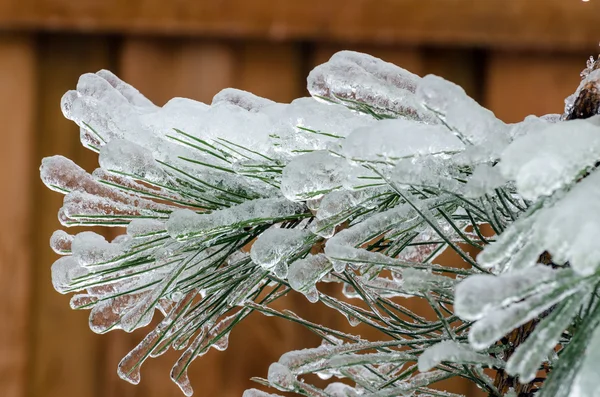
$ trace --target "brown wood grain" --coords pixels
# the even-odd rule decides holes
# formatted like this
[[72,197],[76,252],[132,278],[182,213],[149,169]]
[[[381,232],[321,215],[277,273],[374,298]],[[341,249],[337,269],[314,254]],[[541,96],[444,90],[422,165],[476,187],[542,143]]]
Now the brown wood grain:
[[586,61],[589,55],[584,52],[573,54],[540,54],[536,53],[532,54],[501,52],[495,52],[490,55],[486,72],[485,103],[498,117],[506,122],[516,122],[531,114],[540,115],[551,113],[564,113],[564,99],[575,91],[580,81],[579,73],[585,68]]
[[0,389],[2,395],[8,397],[21,397],[25,395],[29,379],[27,375],[28,354],[30,350],[28,346],[30,278],[32,274],[32,258],[29,246],[31,235],[32,219],[30,211],[32,202],[30,178],[35,171],[33,163],[33,144],[36,89],[35,43],[30,36],[0,34],[0,106],[0,118],[4,126],[0,148],[0,185],[2,189],[0,196],[0,294],[0,375]]
[[[46,188],[36,175],[34,185],[34,205],[32,216],[35,221],[32,247],[35,266],[31,285],[32,291],[32,323],[30,379],[29,378],[30,394],[36,397],[63,397],[67,396],[90,397],[99,397],[98,391],[99,341],[102,337],[92,333],[88,327],[88,311],[72,311],[69,306],[70,296],[58,294],[52,287],[50,269],[52,262],[58,258],[51,250],[48,243],[52,231],[61,228],[56,215],[62,203],[63,196]],[[83,148],[79,141],[79,127],[63,117],[60,108],[60,99],[67,90],[74,89],[81,74],[103,68],[111,68],[109,43],[105,38],[58,36],[51,35],[40,40],[38,47],[39,72],[38,77],[38,94],[36,125],[36,150],[34,162],[37,169],[43,156],[60,154],[70,158],[89,172],[97,167],[97,155]],[[75,228],[66,230],[72,234],[81,231]]]
[[252,0],[188,1],[122,0],[1,0],[0,5],[0,26],[6,29],[23,29],[74,30],[133,33],[208,35],[278,39],[300,39],[366,42],[483,45],[502,47],[537,48],[559,47],[595,49],[600,35],[600,5],[599,1],[559,0],[444,0],[429,1],[415,0],[380,0],[375,3],[367,0]]

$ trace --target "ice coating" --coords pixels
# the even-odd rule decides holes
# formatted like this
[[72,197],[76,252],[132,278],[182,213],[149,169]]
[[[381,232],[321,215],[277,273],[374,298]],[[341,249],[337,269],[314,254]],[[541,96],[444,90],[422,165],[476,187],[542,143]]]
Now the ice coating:
[[335,189],[341,188],[344,180],[346,179],[346,160],[342,158],[334,156],[327,152],[323,151],[315,151],[297,157],[288,163],[283,170],[281,184],[281,191],[284,196],[290,200],[295,201],[301,201],[308,198],[317,199],[323,196],[323,194]]
[[133,237],[142,237],[154,234],[164,233],[166,231],[166,227],[165,222],[155,219],[133,219],[127,226],[127,234]]
[[482,350],[494,344],[495,342],[514,329],[536,318],[545,311],[572,295],[589,287],[584,283],[571,283],[563,281],[557,285],[551,285],[539,290],[536,295],[531,296],[523,300],[512,304],[505,308],[499,308],[491,310],[486,313],[485,317],[476,322],[471,328],[469,334],[469,342],[472,347],[477,350]]
[[586,293],[578,293],[558,304],[556,308],[546,317],[542,320],[540,324],[537,328],[515,351],[506,364],[506,370],[513,376],[518,376],[524,382],[530,382],[534,379],[541,364],[545,360],[549,353],[557,344],[563,331],[568,328],[571,322],[578,312],[585,298]]
[[425,372],[430,370],[445,361],[460,364],[476,364],[491,367],[503,367],[503,362],[487,354],[476,353],[468,344],[463,344],[448,340],[439,343],[427,348],[421,356],[419,356],[418,367],[420,372]]
[[311,255],[309,254],[306,258],[295,261],[290,266],[288,273],[288,280],[292,288],[297,291],[301,292],[306,296],[308,300],[314,303],[318,300],[318,294],[315,285],[318,281],[330,271],[332,267],[331,263],[324,254]]
[[276,363],[271,364],[268,370],[268,379],[271,384],[283,391],[292,389],[294,384],[296,380],[294,376],[287,367],[282,364],[278,362],[274,362]]
[[50,241],[50,245],[54,251],[58,254],[62,255],[71,254],[71,247],[74,236],[71,235],[61,230],[56,230],[52,235]]
[[540,246],[548,250],[557,263],[569,262],[573,269],[580,274],[587,275],[594,273],[600,264],[600,250],[596,237],[600,231],[600,173],[594,172],[574,186],[559,202],[542,210],[533,229],[531,238]]
[[493,142],[498,146],[508,143],[508,127],[502,122],[489,110],[484,108],[466,94],[461,87],[438,76],[432,75],[426,75],[420,82],[416,91],[416,95],[421,104],[434,112],[461,137],[464,143],[468,143],[476,145]]
[[100,149],[99,159],[99,163],[102,168],[108,171],[115,171],[140,177],[152,181],[165,183],[167,177],[154,158],[151,151],[137,144],[124,139],[113,139]]
[[89,231],[79,233],[73,238],[71,250],[74,258],[83,266],[90,266],[100,264],[108,261],[118,255],[121,251],[121,246],[117,243],[110,243],[102,236]]
[[302,248],[309,249],[312,245],[311,237],[312,233],[306,230],[273,228],[263,232],[254,243],[251,248],[250,254],[253,262],[259,265],[266,270],[270,270],[280,263],[284,262],[287,264],[293,254],[298,254]]
[[174,211],[167,222],[167,230],[172,237],[179,239],[184,239],[196,236],[203,236],[243,227],[249,225],[258,224],[272,219],[283,220],[287,217],[291,217],[300,213],[305,209],[302,204],[291,202],[285,199],[274,198],[272,199],[263,199],[251,200],[230,208],[215,211],[209,214],[199,214],[193,211],[187,209]]
[[573,120],[549,125],[543,130],[520,137],[510,144],[502,154],[499,166],[504,177],[515,181],[519,193],[527,200],[535,200],[543,196],[547,196],[559,189],[572,183],[597,161],[600,155],[600,127],[583,120]]
[[[63,114],[79,125],[82,144],[98,153],[101,167],[91,174],[61,156],[44,159],[40,174],[48,187],[66,195],[58,217],[64,226],[126,226],[128,231],[111,241],[87,231],[74,236],[58,231],[51,238],[52,249],[64,256],[52,266],[53,285],[60,293],[76,292],[70,307],[90,310],[89,327],[98,334],[121,328],[130,331],[148,324],[157,310],[164,318],[119,366],[119,376],[135,384],[140,380],[139,367],[146,358],[161,355],[171,348],[184,351],[172,372],[172,379],[187,396],[193,392],[186,367],[210,348],[226,349],[230,327],[252,310],[279,313],[264,298],[287,294],[288,286],[344,314],[352,325],[369,324],[390,335],[418,333],[422,341],[394,337],[399,345],[365,345],[360,337],[324,328],[316,330],[327,342],[321,348],[285,355],[269,370],[269,382],[281,389],[321,397],[366,395],[374,397],[427,394],[429,384],[453,374],[450,367],[389,382],[416,361],[416,355],[401,350],[431,347],[430,338],[451,338],[443,319],[396,319],[390,311],[415,315],[410,308],[387,298],[428,295],[472,323],[468,345],[445,341],[428,349],[419,361],[423,369],[447,362],[469,365],[476,376],[483,365],[500,367],[504,364],[476,351],[494,344],[513,329],[535,318],[541,319],[531,337],[511,357],[508,372],[530,380],[558,340],[568,339],[574,313],[590,301],[591,286],[596,284],[600,255],[596,247],[598,202],[597,146],[598,117],[579,122],[564,122],[559,115],[533,116],[508,126],[467,96],[462,89],[436,76],[419,77],[371,56],[342,51],[310,74],[308,88],[315,98],[299,98],[285,105],[240,90],[224,89],[208,104],[176,97],[160,108],[107,70],[82,76],[76,88],[62,97]],[[568,113],[562,119],[573,118],[576,97],[597,85],[596,61],[587,67],[580,88],[567,102]],[[331,382],[323,391],[298,377],[313,372],[324,379],[343,376],[357,381],[356,388]],[[453,247],[473,268],[432,265],[446,247]],[[358,306],[315,286],[320,281],[341,284],[344,297],[368,301]],[[483,250],[476,263],[459,248],[466,243]],[[491,224],[498,236],[480,236],[477,225]],[[592,389],[578,377],[575,383],[582,394]],[[300,321],[306,321],[285,309],[279,314]],[[266,397],[270,394],[253,389],[246,394]],[[468,329],[462,329],[454,335],[462,341]],[[597,358],[585,355],[587,365]],[[453,316],[452,329],[460,322]]]
[[588,344],[585,349],[585,353],[579,370],[575,378],[571,387],[571,396],[584,397],[582,396],[596,397],[600,396],[600,391],[597,386],[597,369],[598,361],[600,358],[600,330],[597,328],[593,333]]
[[213,105],[220,103],[228,103],[239,107],[251,112],[258,112],[262,110],[266,107],[276,103],[266,98],[263,98],[246,91],[232,88],[225,88],[218,93],[213,97],[212,104]]
[[342,143],[342,154],[349,159],[359,161],[392,161],[408,157],[445,153],[450,154],[458,152],[464,149],[464,145],[445,126],[422,124],[400,119],[393,120],[382,120],[372,126],[356,128]]
[[430,121],[434,120],[430,115],[418,108],[415,99],[414,93],[420,81],[419,77],[397,66],[368,55],[349,51],[342,51],[333,55],[328,62],[313,69],[308,77],[308,90],[314,97],[327,99],[336,102],[352,101],[361,102],[374,107],[386,114],[402,115],[413,119]]
[[246,390],[245,390],[242,396],[243,397],[281,397],[280,395],[268,393],[262,391],[257,389],[248,389]]
[[478,320],[488,315],[491,311],[521,300],[546,288],[547,284],[575,277],[571,269],[558,270],[542,265],[537,265],[526,269],[497,276],[491,275],[474,275],[464,280],[457,285],[455,295],[455,313],[460,317],[466,320]]
[[505,179],[501,174],[498,167],[494,167],[488,164],[481,164],[476,166],[470,178],[469,179],[465,188],[465,193],[468,198],[476,198],[492,192],[496,188],[500,187],[506,183]]
[[463,189],[462,185],[458,180],[460,178],[454,166],[447,160],[441,157],[425,156],[427,157],[419,157],[408,159],[404,159],[398,162],[392,172],[390,178],[397,186],[404,185],[409,185],[439,189],[450,192],[461,193]]

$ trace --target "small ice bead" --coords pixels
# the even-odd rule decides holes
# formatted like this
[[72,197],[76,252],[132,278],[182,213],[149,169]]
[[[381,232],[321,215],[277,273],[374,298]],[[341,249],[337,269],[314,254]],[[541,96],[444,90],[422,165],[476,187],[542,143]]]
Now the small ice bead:
[[58,254],[63,255],[71,253],[71,246],[74,236],[71,235],[62,230],[56,230],[52,235],[50,241],[50,245],[54,252]]
[[281,191],[286,198],[293,201],[300,201],[309,198],[313,199],[322,197],[324,193],[341,187],[346,176],[346,160],[340,157],[336,157],[325,151],[317,151],[305,154],[297,157],[287,164],[282,173],[281,187]]
[[280,390],[294,390],[295,377],[287,367],[280,363],[276,362],[270,365],[268,371],[268,379],[269,383]]

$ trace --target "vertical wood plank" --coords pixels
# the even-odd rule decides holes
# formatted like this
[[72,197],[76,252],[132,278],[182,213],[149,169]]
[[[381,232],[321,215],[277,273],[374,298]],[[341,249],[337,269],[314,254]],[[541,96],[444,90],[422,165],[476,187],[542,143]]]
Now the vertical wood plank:
[[239,44],[234,87],[251,92],[257,95],[279,102],[289,102],[305,94],[305,76],[303,76],[301,53],[298,47],[290,44],[250,42]]
[[543,54],[494,52],[490,54],[486,76],[485,103],[498,117],[506,122],[516,122],[531,114],[540,115],[551,113],[562,113],[564,109],[564,99],[575,91],[580,81],[579,73],[584,69],[588,54]]
[[429,48],[423,51],[423,74],[435,74],[455,83],[463,88],[467,94],[476,100],[481,102],[483,93],[482,84],[483,71],[481,69],[483,62],[483,53],[473,49]]
[[6,128],[0,148],[0,184],[3,188],[0,197],[0,259],[0,318],[4,319],[0,323],[0,389],[4,397],[24,397],[29,379],[27,375],[28,354],[29,302],[31,267],[31,208],[32,200],[30,179],[34,172],[33,161],[35,89],[35,44],[32,37],[0,33],[0,115],[0,119]]
[[[69,296],[60,295],[52,288],[50,266],[57,257],[49,248],[48,241],[53,230],[61,228],[56,215],[62,203],[63,196],[47,189],[36,176],[34,190],[35,204],[33,213],[34,240],[33,247],[35,270],[32,285],[33,327],[30,390],[32,396],[57,397],[71,396],[86,397],[99,396],[97,371],[99,363],[98,346],[99,336],[92,333],[88,327],[88,311],[74,312],[69,307]],[[102,68],[110,68],[110,48],[108,40],[98,37],[54,35],[41,37],[38,49],[39,53],[38,61],[41,66],[39,71],[37,127],[35,164],[39,164],[42,157],[59,154],[70,158],[89,171],[97,167],[97,156],[82,147],[79,141],[79,129],[74,123],[63,118],[60,108],[60,99],[66,91],[75,87],[79,76],[86,72],[94,72]],[[69,230],[71,234],[79,230]]]

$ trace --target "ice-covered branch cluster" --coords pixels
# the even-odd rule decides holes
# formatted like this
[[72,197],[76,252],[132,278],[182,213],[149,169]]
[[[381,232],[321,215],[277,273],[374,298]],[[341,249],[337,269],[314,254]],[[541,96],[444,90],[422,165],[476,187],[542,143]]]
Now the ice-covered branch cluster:
[[[219,92],[210,105],[177,97],[160,108],[108,71],[82,75],[76,89],[63,96],[62,113],[80,126],[82,145],[98,153],[100,168],[89,174],[67,158],[57,156],[43,159],[40,176],[48,187],[66,195],[58,217],[63,226],[125,226],[127,231],[110,242],[88,230],[74,235],[59,230],[51,237],[51,246],[62,257],[52,265],[53,286],[61,293],[76,293],[71,300],[72,309],[90,309],[90,328],[99,334],[118,328],[129,332],[148,325],[157,311],[162,319],[121,362],[117,371],[124,380],[139,383],[141,363],[170,349],[182,350],[170,376],[187,396],[193,393],[186,371],[191,362],[212,348],[227,349],[229,331],[253,311],[289,319],[311,329],[323,338],[322,346],[284,354],[259,383],[308,396],[451,396],[430,388],[431,384],[455,375],[470,379],[493,396],[518,394],[515,388],[505,389],[481,370],[486,366],[516,377],[523,384],[540,384],[538,369],[550,368],[541,396],[600,396],[593,373],[600,352],[600,308],[595,290],[600,280],[600,173],[595,171],[600,155],[600,117],[569,121],[581,92],[600,81],[592,61],[577,92],[567,100],[565,115],[530,116],[520,123],[507,125],[466,95],[461,88],[435,75],[420,77],[369,55],[341,51],[308,75],[309,96],[284,105],[231,88]],[[268,305],[293,289],[344,315],[352,325],[364,323],[380,331],[383,341],[370,341],[275,309]],[[431,307],[431,316],[423,317],[404,307],[405,297],[419,297]],[[308,374],[349,379],[349,384],[334,382],[321,389],[301,379]],[[517,346],[505,336],[528,323],[532,333]],[[463,262],[441,265],[435,261],[444,250],[454,250]],[[339,283],[343,296],[321,292],[319,282]],[[244,397],[276,396],[253,388]]]

